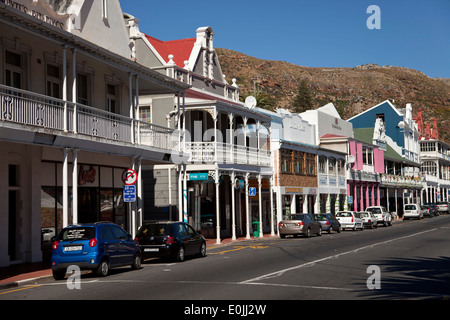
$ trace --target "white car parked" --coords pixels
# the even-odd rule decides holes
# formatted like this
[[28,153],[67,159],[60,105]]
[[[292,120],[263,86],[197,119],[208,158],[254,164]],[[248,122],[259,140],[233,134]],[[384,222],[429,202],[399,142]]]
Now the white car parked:
[[360,216],[363,221],[364,226],[371,229],[376,228],[378,227],[377,219],[371,212],[365,211],[367,212],[359,212]]
[[340,211],[336,213],[336,219],[340,222],[342,229],[349,228],[353,229],[354,230],[359,229],[363,230],[364,229],[363,220],[360,218],[358,213],[353,211]]
[[377,218],[377,222],[378,224],[382,224],[385,226],[391,226],[392,224],[392,217],[391,213],[387,211],[385,207],[381,206],[368,206],[365,211],[370,212]]
[[412,218],[423,219],[425,210],[421,208],[421,206],[417,204],[405,204],[404,207],[404,214],[403,216],[404,220]]

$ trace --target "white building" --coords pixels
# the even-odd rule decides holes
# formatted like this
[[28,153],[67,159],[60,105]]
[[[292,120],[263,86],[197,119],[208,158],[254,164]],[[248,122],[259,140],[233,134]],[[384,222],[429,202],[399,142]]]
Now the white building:
[[122,172],[128,168],[134,168],[140,176],[142,166],[158,163],[170,163],[171,156],[179,156],[177,136],[173,137],[173,129],[139,121],[138,102],[141,91],[148,96],[179,95],[190,86],[135,62],[128,31],[119,2],[115,0],[102,1],[82,0],[59,2],[52,7],[45,1],[24,0],[20,2],[0,1],[0,129],[0,193],[4,195],[0,199],[0,267],[15,263],[41,261],[51,238],[63,227],[71,223],[109,220],[122,225],[133,235],[139,225],[142,214],[142,179],[137,180],[137,202],[127,205],[123,201]]

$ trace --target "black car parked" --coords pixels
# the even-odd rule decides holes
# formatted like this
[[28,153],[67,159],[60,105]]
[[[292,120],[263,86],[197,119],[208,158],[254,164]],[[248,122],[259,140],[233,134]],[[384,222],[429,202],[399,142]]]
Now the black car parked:
[[156,257],[168,257],[180,261],[184,261],[186,255],[197,255],[201,257],[206,256],[206,243],[205,239],[201,234],[197,232],[188,224],[183,222],[166,221],[164,222],[153,222],[142,225],[137,234],[135,240],[139,243],[143,257],[143,258]]

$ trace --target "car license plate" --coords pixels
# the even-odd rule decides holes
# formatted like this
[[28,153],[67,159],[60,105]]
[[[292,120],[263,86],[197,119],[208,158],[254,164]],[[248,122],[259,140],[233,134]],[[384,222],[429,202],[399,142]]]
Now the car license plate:
[[66,246],[68,247],[64,247],[64,251],[66,252],[77,251],[81,251],[83,247],[81,246]]
[[144,248],[144,252],[158,252],[159,250],[159,248]]

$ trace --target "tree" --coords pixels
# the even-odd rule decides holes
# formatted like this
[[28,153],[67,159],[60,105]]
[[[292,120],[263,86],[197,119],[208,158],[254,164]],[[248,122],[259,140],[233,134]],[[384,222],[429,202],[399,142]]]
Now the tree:
[[302,79],[298,87],[296,96],[291,101],[293,112],[298,113],[300,113],[309,110],[313,108],[313,102],[309,86],[306,80]]

